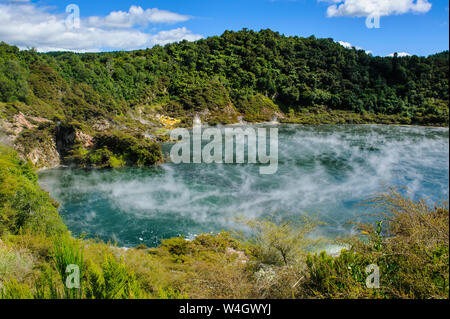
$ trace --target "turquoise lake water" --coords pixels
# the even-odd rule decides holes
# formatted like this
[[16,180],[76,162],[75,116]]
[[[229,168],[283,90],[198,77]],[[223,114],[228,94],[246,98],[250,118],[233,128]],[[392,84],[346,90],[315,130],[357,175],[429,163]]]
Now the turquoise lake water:
[[[344,236],[352,231],[352,226],[346,222],[358,216],[359,220],[365,220],[364,214],[368,208],[362,203],[389,186],[406,186],[407,194],[416,199],[424,198],[430,201],[448,200],[449,186],[449,130],[444,128],[366,125],[322,126],[279,125],[279,169],[275,175],[259,175],[259,166],[254,164],[178,164],[168,163],[152,168],[129,168],[110,170],[89,170],[62,168],[43,171],[40,175],[40,184],[61,204],[60,212],[69,228],[76,235],[85,234],[89,237],[98,238],[128,247],[143,243],[151,247],[159,244],[161,239],[181,235],[191,238],[200,233],[242,228],[237,222],[235,217],[244,216],[251,218],[271,217],[275,220],[298,220],[301,215],[314,215],[326,224],[318,229],[315,235],[329,237]],[[164,151],[168,152],[170,145],[164,145]]]

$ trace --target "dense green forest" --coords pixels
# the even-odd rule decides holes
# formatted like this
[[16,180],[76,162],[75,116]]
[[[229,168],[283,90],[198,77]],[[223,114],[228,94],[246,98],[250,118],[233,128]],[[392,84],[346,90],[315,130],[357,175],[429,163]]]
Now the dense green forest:
[[269,30],[257,32],[244,30],[239,32],[225,32],[222,36],[212,37],[194,42],[184,42],[131,52],[93,53],[86,54],[64,53],[39,54],[33,51],[21,51],[17,48],[2,43],[0,47],[0,101],[5,102],[18,102],[37,107],[46,114],[52,113],[83,121],[95,116],[105,116],[125,113],[127,109],[142,105],[164,104],[167,111],[185,113],[225,107],[230,102],[242,113],[250,113],[255,108],[271,105],[270,100],[286,114],[320,106],[333,110],[345,110],[362,113],[400,114],[416,122],[443,124],[448,122],[448,88],[449,54],[445,52],[427,57],[373,57],[361,50],[347,49],[329,39],[287,37]]
[[[376,123],[449,126],[448,104],[449,51],[426,57],[374,57],[361,50],[345,48],[331,39],[287,37],[270,30],[255,31],[243,30],[238,32],[226,31],[223,35],[192,42],[187,41],[130,52],[78,53],[58,52],[41,54],[33,50],[22,50],[4,43],[0,43],[0,121],[12,123],[9,127],[0,128],[21,153],[32,153],[31,145],[43,144],[53,137],[59,154],[82,166],[119,166],[160,161],[160,151],[144,139],[148,137],[156,141],[163,139],[166,129],[173,127],[162,120],[165,115],[176,126],[191,126],[194,115],[211,124],[236,123],[241,119],[251,122],[269,121],[276,117],[281,122],[312,124]],[[97,141],[111,140],[106,133],[118,136],[116,131],[120,131],[128,146],[118,154]],[[18,114],[26,116],[22,131],[15,130]],[[87,134],[93,139],[81,141],[79,131]],[[49,142],[40,149],[49,150]],[[68,138],[75,133],[77,138]],[[94,149],[85,146],[94,144]]]

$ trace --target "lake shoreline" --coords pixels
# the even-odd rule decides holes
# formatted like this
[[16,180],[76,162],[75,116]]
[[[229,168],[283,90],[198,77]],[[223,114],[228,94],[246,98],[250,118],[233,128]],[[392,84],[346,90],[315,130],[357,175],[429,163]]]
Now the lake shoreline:
[[[206,124],[202,124],[203,127],[223,127],[232,126],[255,125],[269,125],[274,126],[289,125],[309,127],[313,127],[334,126],[338,127],[353,126],[390,126],[399,127],[422,128],[445,129],[449,130],[449,126],[435,126],[431,125],[409,124],[404,124],[396,123],[392,124],[372,123],[352,124],[348,123],[342,124],[330,124],[326,123],[322,124],[306,124],[291,122],[272,122],[267,121],[263,122],[239,122],[228,124],[210,125]],[[53,167],[37,167],[36,170],[38,173],[53,169],[60,168],[74,168],[78,169],[83,167],[81,167],[66,165],[61,164]],[[88,167],[83,169],[94,170],[111,169],[111,168]],[[161,163],[154,164],[157,166],[166,163],[166,161],[162,161]],[[194,128],[191,126],[185,128],[189,129]],[[168,142],[159,142],[160,145]],[[132,166],[124,166],[127,167],[134,167]],[[168,130],[169,133],[172,130]]]
[[[118,236],[119,242],[131,247],[138,244],[137,238],[143,238],[147,246],[161,234],[166,237],[182,234],[189,236],[207,231],[219,231],[233,225],[230,218],[236,213],[254,217],[270,215],[291,217],[304,212],[322,214],[322,219],[330,225],[322,229],[332,237],[351,230],[343,222],[359,210],[355,205],[382,190],[380,185],[407,186],[411,196],[433,196],[432,200],[440,200],[448,194],[445,190],[448,156],[448,129],[399,126],[369,125],[311,126],[280,124],[279,172],[271,177],[258,174],[259,165],[195,164],[176,164],[168,162],[163,165],[144,168],[125,167],[118,169],[61,169],[40,171],[40,183],[63,207],[62,215],[73,219],[67,224],[77,226],[76,233],[105,234],[109,232],[106,225],[111,225]],[[123,242],[120,238],[125,231],[113,225],[128,225],[130,232]],[[112,225],[110,218],[118,219]]]

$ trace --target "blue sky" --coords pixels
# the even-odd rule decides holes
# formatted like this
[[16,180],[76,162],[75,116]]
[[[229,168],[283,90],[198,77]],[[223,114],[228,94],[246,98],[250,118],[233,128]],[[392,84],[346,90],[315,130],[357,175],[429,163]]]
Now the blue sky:
[[[177,41],[182,39],[195,40],[199,38],[222,34],[226,30],[238,30],[245,28],[257,30],[269,28],[286,35],[311,36],[331,38],[347,46],[352,45],[382,56],[397,52],[421,55],[428,55],[449,49],[449,2],[445,0],[264,0],[162,0],[140,1],[132,0],[110,1],[78,0],[65,1],[43,0],[38,1],[20,0],[0,0],[0,24],[0,40],[23,47],[35,47],[42,51],[55,50],[96,51],[124,49],[128,50]],[[81,27],[68,30],[64,22],[67,16],[65,9],[67,5],[74,3],[80,8]],[[366,23],[366,16],[372,14],[380,16],[380,28],[367,28]]]

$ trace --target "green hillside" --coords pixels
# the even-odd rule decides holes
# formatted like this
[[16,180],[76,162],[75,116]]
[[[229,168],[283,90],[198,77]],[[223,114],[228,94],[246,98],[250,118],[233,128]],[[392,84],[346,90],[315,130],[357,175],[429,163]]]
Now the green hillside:
[[[61,116],[85,121],[94,116],[111,116],[121,114],[140,105],[162,104],[167,111],[186,113],[223,108],[230,102],[241,112],[246,114],[273,101],[284,113],[301,112],[314,107],[323,106],[331,110],[343,110],[405,116],[416,122],[425,123],[448,123],[448,78],[449,54],[445,52],[428,57],[372,57],[361,50],[347,49],[329,39],[286,37],[270,30],[256,32],[244,30],[239,32],[225,32],[221,37],[213,37],[195,42],[185,42],[139,51],[91,54],[59,53],[38,54],[32,51],[20,51],[15,47],[4,44],[0,45],[0,98],[2,102],[22,102],[43,116]],[[261,94],[268,99],[258,98]]]
[[[287,37],[270,30],[255,31],[244,30],[237,32],[226,31],[223,35],[192,42],[181,42],[139,51],[77,54],[60,52],[40,54],[32,50],[21,51],[4,43],[0,43],[0,121],[10,123],[2,128],[3,132],[22,154],[32,152],[27,146],[46,142],[53,144],[63,159],[70,155],[79,164],[98,166],[118,166],[130,164],[130,150],[126,149],[120,154],[110,154],[104,148],[89,150],[86,145],[96,145],[97,140],[105,140],[104,136],[96,138],[98,134],[121,132],[136,140],[132,144],[147,150],[150,158],[140,161],[152,163],[160,161],[159,151],[145,144],[144,138],[149,137],[156,141],[163,139],[166,129],[175,126],[190,126],[195,115],[210,124],[235,123],[241,119],[251,122],[269,121],[275,118],[282,122],[312,124],[379,123],[448,126],[448,93],[449,51],[426,57],[374,57],[361,50],[347,49],[330,39]],[[20,121],[23,130],[13,130]],[[164,117],[176,124],[168,125]],[[83,141],[80,131],[88,135]],[[25,115],[26,122],[16,117]],[[68,138],[75,133],[78,138]]]

